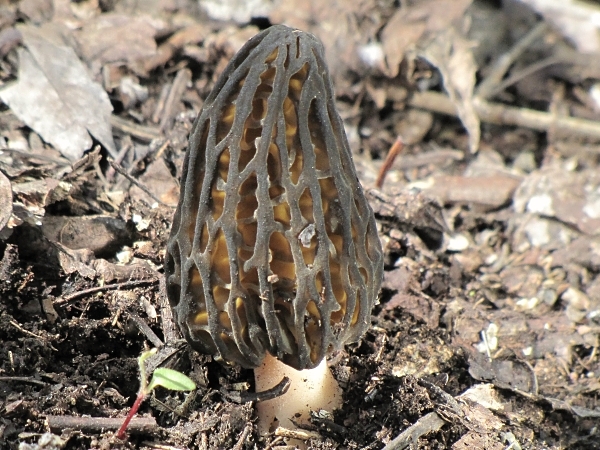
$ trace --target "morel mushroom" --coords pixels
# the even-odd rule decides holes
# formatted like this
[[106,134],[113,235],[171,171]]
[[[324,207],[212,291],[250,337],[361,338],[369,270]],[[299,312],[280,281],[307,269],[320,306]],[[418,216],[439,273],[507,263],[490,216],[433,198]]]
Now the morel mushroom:
[[311,369],[325,363],[325,355],[359,339],[370,324],[370,314],[381,284],[384,263],[374,217],[358,181],[342,123],[335,106],[332,84],[325,61],[322,44],[312,34],[276,25],[250,39],[222,72],[193,127],[183,169],[180,198],[168,244],[166,261],[167,293],[181,331],[194,349],[251,369],[261,366],[268,353],[295,370]]

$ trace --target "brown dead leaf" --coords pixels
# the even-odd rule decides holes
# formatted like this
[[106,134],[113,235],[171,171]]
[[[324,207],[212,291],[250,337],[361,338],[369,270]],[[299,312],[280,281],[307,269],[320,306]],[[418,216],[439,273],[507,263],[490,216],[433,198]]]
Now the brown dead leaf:
[[141,16],[134,16],[112,13],[110,14],[102,14],[93,19],[86,22],[82,28],[73,33],[79,44],[81,53],[94,73],[98,73],[103,65],[114,62],[119,62],[131,65],[138,60],[156,55],[157,47],[155,37],[157,31],[156,27],[157,21],[149,17]]
[[[166,205],[176,206],[179,196],[179,187],[176,181],[171,174],[163,159],[158,159],[151,164],[143,175],[139,179],[152,193]],[[130,190],[130,195],[132,199],[138,201],[142,200],[151,206],[156,201],[136,186],[132,186]]]
[[384,277],[383,287],[396,292],[389,301],[384,304],[384,310],[391,310],[400,308],[427,324],[432,329],[436,329],[439,325],[440,312],[441,310],[439,304],[421,292],[421,286],[418,279],[419,269],[416,265],[405,264],[390,272],[385,272]]
[[18,51],[20,65],[18,81],[1,90],[0,97],[19,118],[71,161],[76,160],[92,145],[91,134],[113,155],[117,155],[109,121],[112,110],[112,106],[106,93],[102,87],[91,79],[87,70],[63,37],[62,32],[51,23],[40,28],[26,25],[19,26],[26,48]]
[[504,175],[498,175],[487,177],[467,177],[459,176],[442,175],[434,177],[432,184],[425,189],[428,195],[439,200],[442,203],[473,203],[487,208],[494,209],[506,204],[510,201],[514,192],[519,185],[520,181],[518,178]]
[[438,33],[446,29],[458,18],[462,17],[467,7],[471,4],[472,0],[428,0],[417,2],[413,5],[398,8],[381,32],[381,42],[386,62],[386,75],[392,78],[398,75],[400,64],[404,58],[407,51],[415,47],[420,40],[429,33]]
[[498,450],[502,450],[507,447],[489,434],[483,434],[471,431],[464,435],[456,442],[451,446],[452,450],[468,450],[475,449]]
[[220,63],[223,67],[214,74],[218,76],[225,66],[237,51],[252,37],[260,31],[256,26],[250,26],[242,28],[235,26],[225,26],[217,32],[208,35],[204,43],[204,47],[208,49],[211,54],[219,54],[226,57],[226,60]]
[[442,208],[438,202],[422,192],[416,192],[411,189],[405,189],[398,192],[393,192],[393,196],[386,194],[375,189],[372,189],[367,192],[367,196],[375,213],[386,219],[394,221],[395,227],[403,231],[413,230],[434,232],[441,239],[444,232],[448,230],[448,226],[442,213]]
[[59,262],[63,270],[67,275],[77,273],[83,277],[90,279],[96,278],[96,271],[90,266],[94,259],[94,255],[92,251],[88,249],[73,250],[65,247],[59,244],[55,244],[60,248],[58,255]]
[[558,2],[554,0],[520,0],[524,3],[529,6],[551,23],[555,25],[563,35],[573,42],[579,51],[585,53],[596,53],[600,52],[600,27],[596,18],[600,15],[600,7],[593,2],[588,2],[577,0]]
[[517,212],[526,212],[556,219],[565,224],[571,225],[586,234],[597,235],[600,229],[600,176],[596,170],[566,171],[557,164],[531,173],[523,181],[514,195],[514,205]]
[[420,44],[418,54],[435,66],[441,73],[445,89],[469,135],[469,147],[472,154],[478,151],[480,137],[480,121],[475,109],[473,96],[477,69],[472,49],[475,44],[461,35],[453,26],[437,33],[431,38]]
[[186,46],[192,44],[196,44],[204,40],[211,30],[206,24],[194,24],[179,31],[172,36],[166,41],[159,46],[155,54],[151,57],[139,59],[136,64],[137,70],[143,73],[147,73],[156,68],[167,63],[176,53]]
[[531,371],[525,364],[516,361],[500,360],[494,360],[490,361],[480,353],[475,352],[471,352],[469,356],[469,372],[471,376],[477,380],[484,381],[491,381],[497,386],[502,388],[517,389],[524,392],[531,392],[533,385],[533,379]]
[[112,255],[131,240],[131,235],[124,221],[106,216],[86,216],[78,217],[46,216],[43,220],[41,231],[49,241],[58,243],[71,250],[87,249],[98,255],[108,254]]
[[572,263],[575,263],[591,269],[595,272],[600,271],[600,238],[596,237],[592,238],[587,236],[576,238],[564,246],[562,246],[552,253],[552,267],[565,267]]
[[497,390],[496,391],[492,384],[486,383],[481,383],[473,386],[461,394],[459,398],[468,399],[473,402],[477,403],[486,408],[495,411],[502,411],[506,408],[501,400]]
[[122,265],[118,265],[101,258],[93,260],[91,266],[102,279],[105,283],[117,283],[131,280],[152,279],[159,277],[156,271],[147,261],[141,261],[137,263]]
[[19,3],[19,12],[31,20],[31,22],[38,24],[48,21],[52,18],[53,12],[52,0],[21,0]]
[[33,205],[39,208],[43,208],[58,201],[64,200],[68,196],[72,186],[70,183],[64,182],[51,178],[45,178],[45,179],[20,182],[13,185],[13,192],[18,199],[29,205]]

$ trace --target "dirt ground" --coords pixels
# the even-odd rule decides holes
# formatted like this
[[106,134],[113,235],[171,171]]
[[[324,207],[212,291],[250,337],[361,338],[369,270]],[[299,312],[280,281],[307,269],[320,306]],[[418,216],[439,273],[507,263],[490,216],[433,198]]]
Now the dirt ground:
[[[329,359],[332,370],[344,391],[344,406],[330,417],[314,414],[307,444],[312,449],[600,449],[600,232],[600,35],[592,19],[600,10],[596,2],[447,0],[339,2],[135,0],[10,0],[0,2],[0,449],[144,448],[149,449],[286,449],[284,436],[257,434],[253,398],[253,371],[222,364],[191,350],[178,336],[165,295],[163,263],[189,131],[219,73],[247,39],[271,24],[282,23],[315,33],[323,41],[357,171],[376,216],[385,255],[384,283],[366,336]],[[190,394],[158,389],[144,402],[125,442],[114,434],[134,401],[139,386],[137,358],[146,348],[160,348],[149,364],[174,368],[190,376],[199,388]]]

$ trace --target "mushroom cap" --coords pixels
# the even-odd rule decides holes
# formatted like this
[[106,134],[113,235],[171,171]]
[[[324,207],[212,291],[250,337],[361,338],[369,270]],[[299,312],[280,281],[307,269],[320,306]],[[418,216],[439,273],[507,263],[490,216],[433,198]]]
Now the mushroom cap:
[[295,369],[313,368],[330,352],[360,338],[370,324],[370,314],[380,288],[383,271],[383,256],[373,214],[358,180],[341,119],[335,107],[333,88],[320,41],[311,34],[279,25],[269,28],[250,39],[230,62],[217,81],[193,127],[183,169],[180,197],[167,247],[166,263],[167,295],[183,335],[196,350],[249,368],[259,366],[267,351]]

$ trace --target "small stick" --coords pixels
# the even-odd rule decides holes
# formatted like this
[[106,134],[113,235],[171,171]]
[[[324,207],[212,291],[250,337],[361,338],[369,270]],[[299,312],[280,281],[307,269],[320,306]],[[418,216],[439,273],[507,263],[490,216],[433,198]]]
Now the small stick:
[[111,126],[125,133],[128,133],[137,138],[143,141],[149,142],[155,139],[159,139],[163,136],[160,130],[154,127],[138,125],[120,117],[111,114],[110,121]]
[[563,57],[551,56],[549,57],[530,65],[514,73],[489,91],[485,97],[488,99],[503,91],[510,86],[516,83],[530,75],[545,68],[565,61]]
[[156,105],[155,110],[152,116],[152,123],[160,123],[160,118],[164,109],[167,98],[172,85],[172,83],[166,83],[162,88],[158,99]]
[[390,169],[396,157],[402,150],[404,145],[401,136],[398,136],[394,143],[390,149],[383,164],[380,169],[376,182],[377,188],[381,188],[385,179],[386,174]]
[[515,44],[511,49],[496,60],[493,65],[492,69],[485,79],[480,83],[477,89],[477,95],[481,98],[489,98],[498,92],[498,87],[510,67],[519,56],[534,42],[543,36],[546,32],[548,28],[546,22],[541,22]]
[[[27,335],[29,335],[39,340],[47,343],[47,339],[43,337],[29,331],[21,327],[20,324],[15,321],[11,319],[11,320],[7,321],[16,328],[22,332]],[[52,344],[48,343],[49,348],[56,352],[58,351]]]
[[279,383],[273,387],[264,391],[253,393],[233,391],[235,392],[223,392],[223,395],[231,401],[235,403],[259,402],[273,399],[285,394],[288,390],[291,384],[289,377],[283,377]]
[[[114,160],[116,164],[121,164],[126,155],[128,151],[132,148],[131,139],[128,139],[128,142],[125,142],[122,146]],[[115,173],[115,168],[114,170],[112,167],[107,170],[106,174],[106,178],[108,181],[112,181],[114,177]]]
[[[106,430],[115,430],[119,428],[123,422],[123,418],[110,418],[88,417],[66,416],[57,416],[51,415],[46,417],[48,426],[52,432],[59,433],[66,429],[73,429],[88,432],[100,432]],[[128,431],[135,433],[149,433],[154,431],[159,427],[153,417],[142,417],[140,418],[134,418],[129,424]]]
[[232,449],[233,450],[242,450],[245,442],[246,442],[248,436],[252,430],[252,424],[248,422],[245,427],[240,436],[237,442]]
[[[484,122],[502,125],[508,125],[519,126],[545,132],[551,129],[556,132],[571,135],[585,136],[593,138],[600,139],[600,123],[574,117],[558,117],[550,113],[523,108],[516,108],[475,98],[473,103],[479,118]],[[456,117],[457,113],[454,105],[446,95],[429,91],[420,93],[416,92],[408,101],[411,106]]]
[[312,438],[321,438],[320,434],[313,431],[307,430],[293,430],[282,427],[277,427],[275,431],[275,436],[278,436],[288,438],[301,440],[306,441]]
[[149,58],[143,62],[143,70],[148,72],[158,67],[166,64],[178,52],[186,45],[195,44],[202,42],[210,31],[210,28],[200,24],[194,24],[196,25],[191,25],[173,34],[169,39],[159,46],[154,56]]
[[430,432],[439,430],[446,422],[435,412],[431,412],[420,418],[417,422],[406,429],[399,435],[385,446],[382,450],[401,450],[408,447],[412,444],[416,442],[418,438]]
[[116,163],[111,159],[109,157],[109,163],[117,172],[123,176],[149,196],[155,201],[160,204],[164,206],[170,206],[163,202],[142,183],[127,172],[121,165]]
[[99,292],[131,288],[148,285],[153,285],[158,283],[159,279],[150,279],[148,280],[135,280],[90,288],[63,296],[57,299],[53,303],[56,305],[67,303],[75,299]]
[[64,166],[68,166],[72,164],[65,158],[60,157],[56,158],[40,154],[25,152],[22,150],[10,148],[1,148],[0,152],[9,152],[18,155],[19,158],[25,159],[45,161],[59,165]]
[[191,70],[187,68],[184,68],[178,71],[168,95],[162,114],[162,119],[160,123],[160,128],[163,132],[172,127],[172,123],[176,112],[176,106],[185,92],[187,85],[191,80],[192,76]]
[[166,292],[166,281],[164,277],[161,277],[159,284],[159,300],[161,323],[161,327],[164,336],[164,340],[167,344],[181,338],[181,336],[177,328],[171,307],[168,300]]
[[164,345],[160,338],[158,337],[145,321],[136,314],[130,311],[126,311],[129,316],[134,322],[138,328],[140,332],[142,332],[146,337],[152,344],[154,346],[158,348],[162,347]]
[[43,386],[47,386],[47,383],[42,381],[36,380],[30,377],[8,376],[0,376],[0,381],[8,382],[9,381],[20,382],[36,384]]

